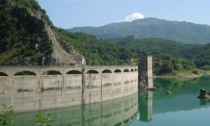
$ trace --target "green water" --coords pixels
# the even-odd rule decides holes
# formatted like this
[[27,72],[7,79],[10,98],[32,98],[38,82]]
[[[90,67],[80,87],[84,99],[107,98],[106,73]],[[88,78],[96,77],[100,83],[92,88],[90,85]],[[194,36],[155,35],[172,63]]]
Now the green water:
[[65,108],[55,109],[36,112],[20,113],[15,115],[14,118],[15,126],[30,126],[34,125],[35,121],[37,120],[36,115],[37,113],[41,112],[45,115],[50,115],[47,117],[49,117],[54,120],[53,125],[54,126],[107,126],[111,126],[115,125],[117,126],[124,125],[128,125],[135,120],[138,113],[138,93],[136,93],[129,96],[122,98],[104,102],[92,104],[89,104],[84,106],[80,106]]
[[[44,115],[51,114],[48,116],[54,120],[53,126],[114,126],[112,125],[121,126],[185,126],[193,126],[210,125],[210,101],[201,101],[198,97],[200,88],[205,88],[210,90],[210,77],[202,77],[200,78],[192,79],[183,81],[183,80],[154,79],[154,85],[158,88],[158,92],[147,92],[141,91],[132,95],[128,97],[123,98],[105,102],[81,106],[41,111]],[[39,112],[30,112],[26,113],[19,113],[14,116],[14,120],[15,126],[29,126],[33,125],[36,120],[35,114]],[[165,92],[170,90],[174,94],[168,95]]]
[[[186,81],[169,80],[163,79],[155,79],[154,82],[155,86],[158,87],[159,91],[158,92],[150,93],[139,93],[139,113],[140,113],[136,119],[129,125],[134,126],[140,126],[138,125],[145,126],[196,126],[209,125],[210,123],[210,101],[201,100],[196,97],[199,95],[199,90],[200,88],[204,88],[210,90],[210,77],[202,77],[200,78],[193,79]],[[168,90],[172,91],[174,93],[171,95],[166,95],[165,91],[169,91]]]

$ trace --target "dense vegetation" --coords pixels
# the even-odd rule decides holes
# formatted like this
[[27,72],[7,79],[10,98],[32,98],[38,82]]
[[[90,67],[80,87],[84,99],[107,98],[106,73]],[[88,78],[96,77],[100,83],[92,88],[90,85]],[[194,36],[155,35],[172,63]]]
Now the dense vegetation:
[[107,40],[98,39],[94,36],[83,33],[75,33],[67,32],[62,29],[56,29],[56,34],[75,48],[75,49],[85,56],[88,65],[108,65],[131,64],[137,64],[137,60],[139,56],[143,54],[146,55],[152,55],[153,59],[154,73],[158,75],[172,73],[176,71],[191,70],[195,74],[197,73],[196,69],[194,72],[193,70],[198,68],[203,69],[210,69],[210,57],[208,54],[210,50],[210,44],[203,45],[185,44],[180,43],[175,41],[156,38],[136,39],[135,37],[131,36],[125,38],[117,39],[105,39]]
[[[47,57],[52,51],[52,48],[46,31],[45,30],[45,22],[49,23],[49,25],[52,24],[49,20],[48,16],[46,15],[44,9],[43,11],[35,0],[1,0],[0,3],[0,39],[0,64],[3,65],[25,65],[23,64],[39,65],[41,61],[43,56]],[[35,16],[30,16],[32,15],[39,14],[43,15],[40,19]]]
[[79,52],[83,55],[85,56],[86,61],[87,65],[114,65],[127,64],[131,64],[131,61],[130,61],[133,56],[134,52],[133,54],[131,51],[124,47],[121,47],[115,44],[108,42],[103,41],[105,40],[99,40],[94,36],[83,33],[74,33],[68,32],[62,29],[59,29],[55,28],[55,30],[56,34],[70,45],[72,46]]
[[131,50],[135,50],[134,52],[138,53],[139,54],[144,53],[142,54],[152,55],[154,58],[154,66],[155,70],[154,70],[156,74],[161,74],[170,73],[174,71],[187,70],[192,70],[196,68],[198,68],[208,70],[210,69],[210,55],[208,55],[210,52],[210,44],[203,45],[187,44],[181,44],[181,43],[170,40],[168,40],[156,38],[136,39],[135,37],[131,36],[128,37],[120,39],[113,39],[109,40],[109,41],[118,45],[126,47]]
[[52,45],[48,36],[45,26],[48,25],[56,32],[58,39],[62,39],[72,46],[80,53],[84,55],[87,63],[87,65],[110,65],[129,64],[132,57],[132,53],[126,48],[117,46],[111,43],[106,43],[101,40],[96,39],[96,37],[82,33],[69,33],[64,30],[56,28],[52,23],[46,14],[45,10],[43,10],[35,0],[1,0],[0,3],[0,37],[0,65],[41,65],[44,58],[45,60],[51,56],[53,50]]
[[[53,52],[52,46],[45,28],[46,24],[50,26],[55,33],[58,40],[61,39],[74,48],[85,57],[87,65],[112,65],[137,64],[139,55],[145,54],[153,56],[154,73],[159,75],[164,74],[171,73],[175,71],[193,70],[198,68],[208,70],[210,69],[210,44],[203,45],[183,44],[175,41],[157,38],[141,38],[130,36],[124,38],[112,39],[99,39],[95,36],[84,33],[74,33],[61,29],[55,27],[47,16],[45,11],[41,8],[35,0],[0,0],[0,37],[0,65],[40,65],[43,57],[47,58]],[[196,73],[198,72],[194,71],[192,72]]]

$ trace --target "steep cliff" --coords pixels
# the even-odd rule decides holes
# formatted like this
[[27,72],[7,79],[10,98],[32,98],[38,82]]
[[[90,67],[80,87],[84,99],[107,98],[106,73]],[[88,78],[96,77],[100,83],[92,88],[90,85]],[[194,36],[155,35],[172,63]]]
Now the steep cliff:
[[37,66],[50,65],[82,65],[85,61],[84,57],[74,50],[74,48],[72,47],[55,34],[53,30],[55,28],[46,13],[39,5],[35,0],[0,0],[0,58],[0,65],[33,65]]

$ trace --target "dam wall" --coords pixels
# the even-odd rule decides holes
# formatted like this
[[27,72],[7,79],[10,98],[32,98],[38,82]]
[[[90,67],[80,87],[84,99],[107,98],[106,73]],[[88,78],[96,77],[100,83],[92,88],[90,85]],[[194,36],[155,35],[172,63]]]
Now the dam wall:
[[[56,126],[91,126],[89,125],[96,126],[126,126],[133,122],[136,118],[138,113],[138,92],[128,96],[117,99],[102,102],[98,102],[93,104],[82,105],[71,107],[60,108],[47,110],[41,112],[45,115],[48,115],[49,113],[49,117],[54,120],[53,124]],[[32,111],[34,112],[17,113],[15,114],[13,119],[15,126],[32,126],[36,120],[37,119],[33,117],[38,113],[40,112],[37,111]]]
[[138,66],[95,66],[73,67],[59,67],[19,67],[15,67],[0,67],[0,104],[4,104],[7,106],[13,106],[15,112],[35,111],[40,110],[57,108],[66,107],[99,102],[111,100],[118,98],[125,97],[137,92],[138,88]]

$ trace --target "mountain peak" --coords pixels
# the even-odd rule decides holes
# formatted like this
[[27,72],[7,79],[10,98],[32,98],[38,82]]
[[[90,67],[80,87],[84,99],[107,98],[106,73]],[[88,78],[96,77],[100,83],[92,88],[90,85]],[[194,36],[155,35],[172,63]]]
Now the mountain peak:
[[141,38],[148,38],[153,37],[166,39],[178,41],[184,43],[202,44],[209,43],[210,41],[210,26],[206,25],[204,25],[194,24],[189,22],[171,21],[166,20],[162,19],[159,19],[151,17],[152,18],[147,18],[135,20],[131,22],[124,22],[108,24],[100,27],[95,27],[93,28],[89,27],[85,27],[75,28],[69,29],[69,31],[76,32],[83,32],[94,35],[100,38],[115,38],[131,36],[135,36]]

